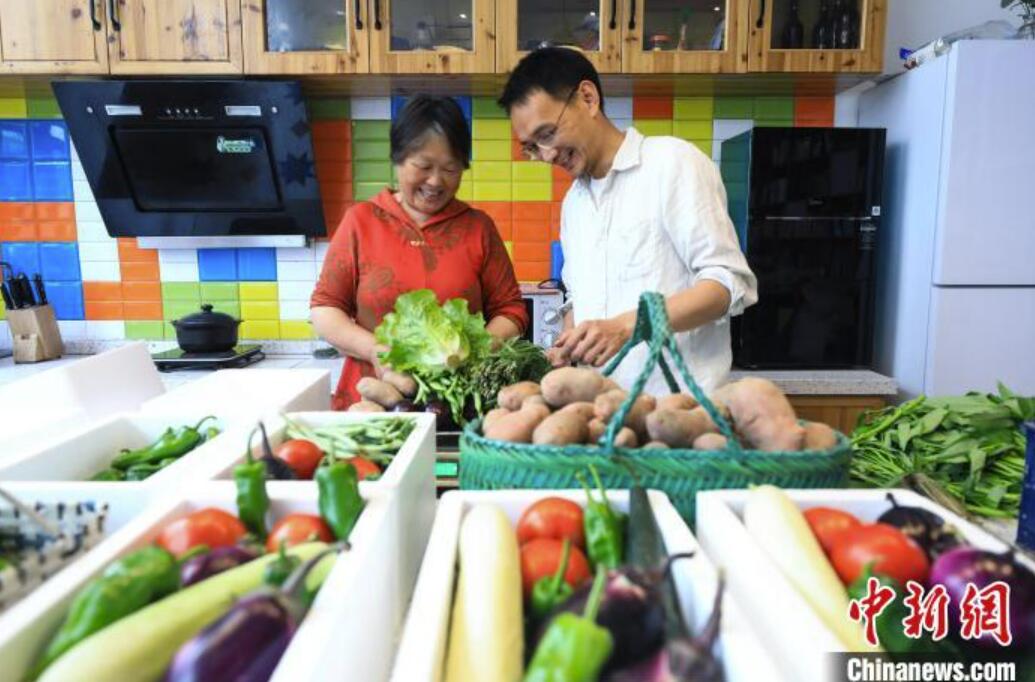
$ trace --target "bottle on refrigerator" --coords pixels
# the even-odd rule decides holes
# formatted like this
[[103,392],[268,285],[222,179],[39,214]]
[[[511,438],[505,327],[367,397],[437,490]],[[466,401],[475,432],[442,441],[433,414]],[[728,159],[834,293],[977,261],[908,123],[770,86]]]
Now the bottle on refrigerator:
[[829,0],[821,0],[819,9],[819,13],[812,31],[811,42],[812,49],[829,49],[833,48],[833,27],[832,22],[833,18],[830,11],[830,5]]

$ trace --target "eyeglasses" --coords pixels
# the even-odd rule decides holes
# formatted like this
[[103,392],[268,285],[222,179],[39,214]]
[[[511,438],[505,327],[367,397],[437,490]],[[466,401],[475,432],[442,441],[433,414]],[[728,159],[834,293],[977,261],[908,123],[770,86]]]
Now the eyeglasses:
[[533,140],[521,144],[521,150],[525,156],[531,160],[541,159],[542,152],[552,149],[556,145],[555,138],[560,128],[560,124],[567,109],[571,102],[573,97],[579,88],[576,85],[569,94],[565,101],[564,105],[556,121],[552,126],[542,130]]

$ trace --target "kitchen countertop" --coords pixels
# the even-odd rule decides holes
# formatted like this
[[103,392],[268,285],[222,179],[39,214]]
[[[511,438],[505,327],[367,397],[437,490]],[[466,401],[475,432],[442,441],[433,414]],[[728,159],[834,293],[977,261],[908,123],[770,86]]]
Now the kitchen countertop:
[[829,395],[843,396],[847,395],[893,397],[897,395],[897,384],[894,379],[869,370],[765,370],[751,371],[735,369],[731,373],[731,379],[738,379],[747,376],[767,378],[775,383],[788,395]]

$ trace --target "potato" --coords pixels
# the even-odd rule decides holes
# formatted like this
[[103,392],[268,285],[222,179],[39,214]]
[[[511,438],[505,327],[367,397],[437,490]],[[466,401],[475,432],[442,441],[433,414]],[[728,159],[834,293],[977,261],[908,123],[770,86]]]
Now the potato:
[[483,422],[482,426],[483,432],[489,429],[493,423],[502,417],[511,414],[511,411],[504,408],[496,408],[488,412],[483,419]]
[[728,445],[728,441],[726,437],[717,433],[704,433],[696,438],[693,443],[693,450],[722,450],[726,449]]
[[630,427],[622,427],[616,436],[615,440],[615,444],[617,447],[628,448],[636,448],[638,445],[638,439],[636,434]]
[[805,429],[799,425],[793,408],[781,390],[773,382],[761,378],[749,377],[722,387],[715,392],[715,397],[728,407],[736,430],[752,447],[763,451],[800,450],[804,442]]
[[385,370],[382,375],[381,379],[398,390],[404,397],[412,398],[417,394],[418,388],[417,382],[409,375],[389,370]]
[[[634,402],[624,421],[623,425],[632,429],[639,437],[646,434],[645,423],[646,415],[655,409],[656,402],[655,398],[648,394],[641,394]],[[594,403],[594,414],[596,418],[608,423],[629,395],[621,389],[604,392],[598,396]]]
[[501,389],[497,397],[498,406],[514,411],[521,409],[523,401],[528,397],[540,394],[540,385],[531,381],[523,381],[506,387]]
[[602,437],[606,430],[607,426],[604,422],[594,418],[588,422],[588,430],[587,443],[596,445],[600,437]]
[[804,427],[804,449],[809,450],[820,450],[832,448],[836,445],[837,441],[836,433],[831,427],[826,424],[817,422],[808,422]]
[[534,430],[532,441],[538,445],[565,445],[584,442],[588,434],[587,420],[572,412],[567,413],[557,412],[543,419]]
[[518,443],[531,443],[533,433],[538,426],[549,414],[548,408],[540,406],[531,406],[527,408],[496,418],[489,428],[484,430],[485,436],[490,439],[501,440]]
[[651,439],[663,442],[671,447],[678,448],[689,448],[697,437],[710,430],[711,422],[704,410],[696,410],[690,411],[666,409],[668,410],[656,410],[647,415],[646,422],[646,429]]
[[366,400],[374,402],[385,408],[391,408],[403,400],[403,396],[401,392],[392,385],[384,381],[371,377],[364,377],[357,382],[356,388],[360,395]]
[[690,410],[698,406],[697,400],[690,395],[681,393],[663,396],[657,399],[656,404],[656,409],[677,409]]
[[613,390],[624,390],[619,384],[609,377],[603,377],[603,384],[601,388],[601,392],[605,392]]
[[594,403],[588,402],[575,402],[567,405],[559,410],[558,413],[571,414],[576,414],[585,421],[588,421],[594,418]]
[[379,404],[365,400],[364,400],[351,404],[347,410],[349,412],[384,412],[385,408]]
[[655,441],[653,440],[643,445],[642,449],[669,449],[669,446],[667,444],[660,441]]
[[544,376],[540,385],[543,396],[548,404],[554,408],[558,408],[574,402],[592,402],[601,391],[603,384],[603,377],[596,371],[591,369],[568,367],[564,367],[553,370]]

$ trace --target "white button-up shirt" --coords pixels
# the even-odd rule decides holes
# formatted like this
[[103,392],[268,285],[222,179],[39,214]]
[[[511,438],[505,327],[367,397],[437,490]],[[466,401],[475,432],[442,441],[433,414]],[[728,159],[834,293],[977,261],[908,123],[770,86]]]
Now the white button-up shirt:
[[[696,381],[707,393],[725,382],[733,362],[728,318],[757,301],[757,283],[740,248],[726,207],[727,195],[715,163],[687,141],[671,137],[645,137],[630,127],[595,198],[587,176],[575,181],[563,200],[560,235],[564,256],[563,279],[569,290],[575,322],[608,318],[636,309],[642,291],[657,291],[667,297],[706,279],[721,283],[730,293],[732,303],[725,317],[694,330],[676,334],[677,344]],[[647,344],[641,344],[630,352],[612,375],[617,382],[628,390],[646,363]],[[659,396],[670,392],[660,370],[656,368],[644,390]],[[669,361],[674,377],[679,373]]]

